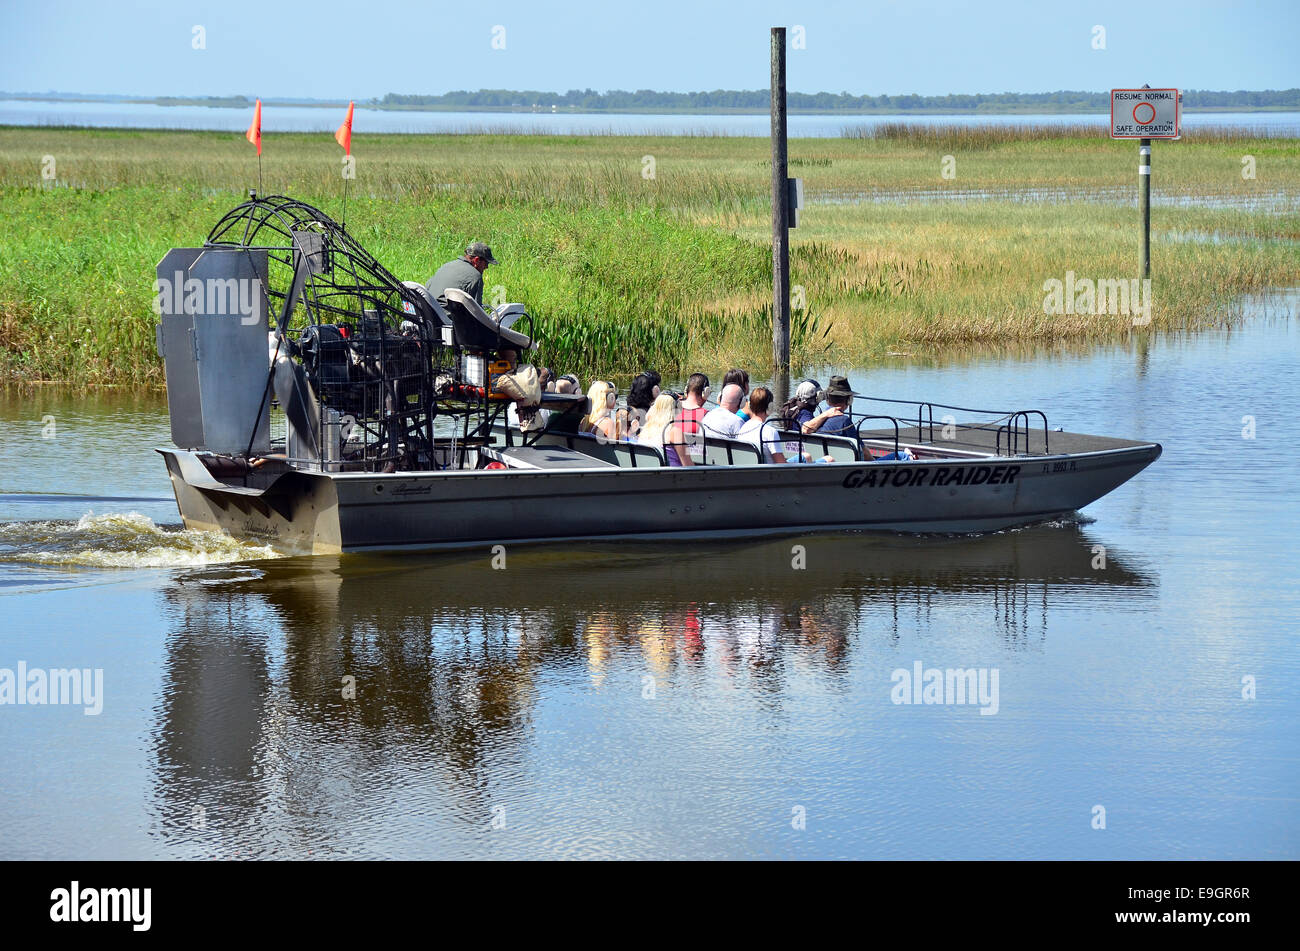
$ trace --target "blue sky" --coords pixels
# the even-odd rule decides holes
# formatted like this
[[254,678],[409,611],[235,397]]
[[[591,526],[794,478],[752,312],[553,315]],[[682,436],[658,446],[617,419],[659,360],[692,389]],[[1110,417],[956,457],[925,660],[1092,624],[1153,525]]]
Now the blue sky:
[[[388,92],[435,93],[464,88],[700,90],[767,87],[768,28],[803,25],[807,47],[788,54],[791,90],[864,93],[1033,92],[1066,88],[1092,90],[1143,84],[1208,89],[1300,87],[1300,0],[1269,2],[989,2],[745,2],[712,4],[674,0],[570,4],[537,2],[345,2],[288,0],[144,3],[131,0],[0,0],[0,89],[134,94],[302,96],[365,99]],[[195,25],[205,28],[206,50],[192,48]],[[504,27],[505,50],[491,48],[495,26]],[[1105,27],[1105,49],[1092,48],[1095,26]]]

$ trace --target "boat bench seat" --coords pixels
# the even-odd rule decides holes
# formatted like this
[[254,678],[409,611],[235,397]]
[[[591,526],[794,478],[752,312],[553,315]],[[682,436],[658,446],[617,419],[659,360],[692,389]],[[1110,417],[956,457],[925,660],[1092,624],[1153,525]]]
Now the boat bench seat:
[[600,460],[626,468],[656,468],[666,465],[663,455],[654,447],[636,443],[602,440],[590,434],[546,432],[538,440],[538,445],[562,445]]
[[793,430],[778,430],[778,437],[790,447],[800,446],[804,452],[811,452],[815,457],[828,456],[837,462],[861,461],[863,457],[860,445],[857,440],[848,437],[817,434],[806,434]]
[[527,469],[542,470],[616,467],[616,463],[602,460],[562,445],[540,445],[534,446],[483,447],[479,453],[485,457],[500,462],[513,469]]
[[[625,442],[611,442],[586,434],[547,431],[537,438],[535,446],[562,446],[609,464],[627,468],[661,467],[666,465],[663,455],[654,447]],[[490,436],[492,446],[498,448],[524,445],[526,435],[503,423],[496,423],[491,427]]]
[[704,440],[703,460],[696,452],[691,455],[697,462],[701,462],[705,465],[755,465],[763,463],[762,457],[757,447],[745,441],[705,435]]

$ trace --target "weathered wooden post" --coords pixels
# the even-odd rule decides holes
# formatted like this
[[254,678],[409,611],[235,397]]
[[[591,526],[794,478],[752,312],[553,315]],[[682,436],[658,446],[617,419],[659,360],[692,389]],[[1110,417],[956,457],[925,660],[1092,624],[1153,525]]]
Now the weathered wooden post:
[[789,397],[790,345],[789,208],[788,203],[786,67],[786,31],[784,27],[773,27],[771,31],[771,136],[772,158],[771,164],[773,259],[773,306],[772,317],[775,402],[782,403]]

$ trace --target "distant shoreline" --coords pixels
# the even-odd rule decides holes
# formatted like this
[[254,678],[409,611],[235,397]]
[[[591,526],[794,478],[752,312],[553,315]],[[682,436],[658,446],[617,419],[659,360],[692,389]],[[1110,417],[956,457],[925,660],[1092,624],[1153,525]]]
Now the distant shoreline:
[[[541,108],[506,106],[471,106],[447,104],[421,104],[403,105],[359,102],[356,108],[384,112],[437,112],[492,115],[555,115],[578,116],[651,115],[707,116],[712,115],[768,115],[767,109],[712,107],[683,108],[670,106],[608,109],[587,109],[573,107]],[[823,109],[789,108],[788,114],[797,115],[857,117],[864,116],[943,116],[966,117],[1015,115],[1105,115],[1105,109],[1091,104],[986,104],[970,109],[947,107],[922,107],[906,109]],[[0,93],[0,101],[150,105],[162,107],[201,107],[215,109],[252,109],[253,102],[234,99],[155,97],[82,97]],[[1264,113],[1300,111],[1300,105],[1202,105],[1184,108],[1185,113]],[[333,101],[278,99],[262,99],[263,105],[269,107],[340,109],[347,108],[348,100]]]

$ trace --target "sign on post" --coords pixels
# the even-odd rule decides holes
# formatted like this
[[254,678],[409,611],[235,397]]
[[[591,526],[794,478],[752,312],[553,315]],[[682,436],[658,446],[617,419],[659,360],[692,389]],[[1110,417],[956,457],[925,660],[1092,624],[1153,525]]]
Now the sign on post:
[[801,178],[787,178],[787,185],[788,205],[789,211],[788,228],[797,228],[799,221],[799,212],[804,205],[803,194],[803,182]]
[[1156,138],[1175,139],[1180,137],[1180,95],[1177,89],[1162,89],[1143,88],[1139,89],[1111,89],[1111,126],[1110,137],[1115,138]]

